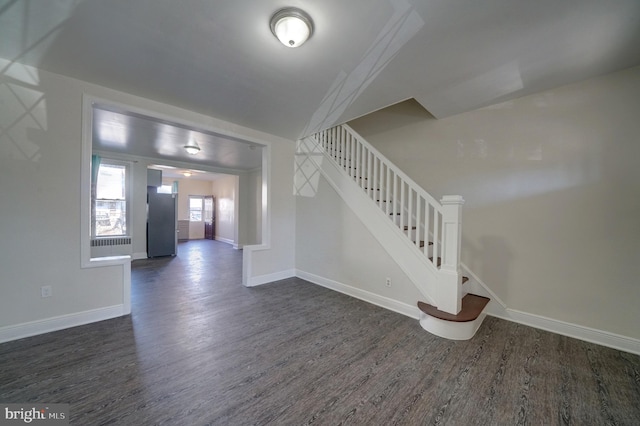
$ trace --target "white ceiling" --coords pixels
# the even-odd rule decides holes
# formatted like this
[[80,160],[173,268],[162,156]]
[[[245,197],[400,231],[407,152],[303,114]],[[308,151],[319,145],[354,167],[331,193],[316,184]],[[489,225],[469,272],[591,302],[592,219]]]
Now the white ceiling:
[[[213,116],[290,139],[349,120],[409,98],[415,98],[437,119],[557,86],[640,64],[640,0],[306,0],[179,0],[58,0],[54,1],[0,0],[0,57]],[[310,14],[316,26],[312,38],[299,49],[283,47],[269,31],[269,17],[284,6],[299,6]]]
[[[152,159],[163,165],[181,165],[182,162],[194,165],[190,169],[199,167],[206,170],[227,171],[246,171],[260,168],[262,164],[262,146],[191,128],[129,112],[116,110],[98,105],[93,108],[93,131],[92,140],[94,150],[113,152]],[[195,155],[188,154],[183,147],[190,141],[195,141],[201,150]],[[166,168],[164,173],[165,177],[177,177],[186,170],[182,166],[179,170]],[[195,173],[191,178],[210,179],[212,176]]]
[[201,170],[190,168],[185,168],[169,166],[162,164],[152,164],[147,167],[150,169],[162,170],[162,179],[184,179],[195,180],[214,181],[228,176],[228,174],[213,173]]

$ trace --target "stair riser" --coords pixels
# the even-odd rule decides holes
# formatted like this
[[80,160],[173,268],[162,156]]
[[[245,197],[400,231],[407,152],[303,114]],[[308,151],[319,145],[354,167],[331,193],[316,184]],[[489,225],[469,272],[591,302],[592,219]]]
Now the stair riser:
[[473,337],[481,325],[487,314],[483,313],[475,320],[466,322],[455,322],[442,320],[422,313],[420,315],[420,324],[423,329],[437,336],[454,340],[468,340]]

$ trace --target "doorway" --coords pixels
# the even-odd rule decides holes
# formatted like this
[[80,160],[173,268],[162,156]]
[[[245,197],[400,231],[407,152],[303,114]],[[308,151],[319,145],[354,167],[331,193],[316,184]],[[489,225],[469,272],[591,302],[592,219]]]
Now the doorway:
[[204,238],[210,240],[215,240],[215,196],[206,196],[203,198],[204,206],[203,210],[204,232]]
[[[81,234],[81,258],[83,268],[125,263],[130,259],[147,259],[146,244],[146,188],[144,184],[148,166],[160,163],[168,166],[162,173],[168,175],[170,170],[195,170],[210,173],[234,174],[241,177],[238,188],[242,198],[236,198],[240,204],[235,211],[244,213],[238,220],[243,233],[248,229],[259,229],[254,238],[254,231],[244,243],[241,238],[230,241],[220,237],[220,242],[245,244],[258,244],[268,240],[263,235],[267,228],[268,209],[267,194],[269,175],[268,171],[271,146],[269,142],[241,138],[224,130],[182,119],[172,119],[173,107],[160,105],[160,111],[149,110],[149,103],[142,99],[132,100],[137,106],[122,104],[116,101],[102,99],[85,94],[83,100],[82,163],[80,228]],[[131,207],[131,247],[129,257],[117,258],[92,256],[91,243],[92,155],[101,153],[129,163],[134,181]],[[226,227],[220,225],[219,197],[213,200],[213,211],[218,213],[210,222],[211,235],[217,240],[219,232],[226,232]],[[195,156],[185,152],[184,143],[190,137],[196,137],[201,151]],[[130,278],[125,267],[123,274],[125,307],[130,295]],[[222,196],[223,206],[228,206],[227,198]],[[256,214],[247,213],[255,210]]]

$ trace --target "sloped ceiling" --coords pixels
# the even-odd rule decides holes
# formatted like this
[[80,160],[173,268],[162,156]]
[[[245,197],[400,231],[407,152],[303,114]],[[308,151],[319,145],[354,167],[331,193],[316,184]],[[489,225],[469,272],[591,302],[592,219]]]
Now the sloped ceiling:
[[[7,59],[3,73],[14,61],[192,110],[290,139],[349,120],[412,97],[438,119],[527,94],[640,64],[640,0],[547,0],[525,1],[503,0],[291,0],[207,0],[58,0],[54,1],[0,0],[0,57]],[[290,49],[281,45],[269,31],[269,17],[284,6],[297,6],[309,12],[316,26],[312,38],[300,48]]]

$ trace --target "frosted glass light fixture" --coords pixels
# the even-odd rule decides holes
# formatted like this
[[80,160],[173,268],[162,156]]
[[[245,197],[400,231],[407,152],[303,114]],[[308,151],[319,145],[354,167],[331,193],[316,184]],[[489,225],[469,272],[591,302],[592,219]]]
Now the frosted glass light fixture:
[[199,146],[195,140],[190,138],[188,143],[184,147],[184,148],[189,154],[193,155],[197,154],[200,150]]
[[313,24],[311,19],[308,14],[297,8],[290,7],[278,10],[272,17],[270,23],[271,30],[281,43],[288,47],[298,47],[308,40],[313,31]]

